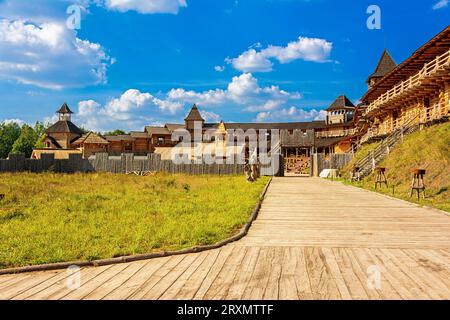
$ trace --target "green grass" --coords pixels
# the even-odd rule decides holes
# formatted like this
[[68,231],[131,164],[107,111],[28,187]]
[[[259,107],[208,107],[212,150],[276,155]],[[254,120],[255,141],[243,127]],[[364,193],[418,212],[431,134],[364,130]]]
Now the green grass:
[[159,174],[151,177],[140,177],[132,175],[97,174],[0,174],[0,194],[6,194],[5,199],[0,201],[0,268],[80,260],[93,260],[121,256],[179,249],[215,243],[235,234],[248,220],[268,179],[264,178],[253,184],[246,182],[244,176],[195,176]]
[[[413,202],[421,205],[434,207],[445,211],[450,212],[450,123],[441,124],[433,126],[407,136],[404,142],[394,148],[391,153],[380,165],[387,168],[387,177],[389,184],[389,188],[383,187],[379,192],[405,200]],[[427,198],[425,200],[421,199],[417,201],[417,193],[410,199],[409,194],[412,177],[411,169],[420,168],[426,170],[425,181]],[[372,174],[361,182],[351,184],[374,191],[374,175]],[[343,171],[344,177],[348,177],[348,174],[354,162],[352,162]],[[368,145],[366,149],[373,149],[373,145]]]

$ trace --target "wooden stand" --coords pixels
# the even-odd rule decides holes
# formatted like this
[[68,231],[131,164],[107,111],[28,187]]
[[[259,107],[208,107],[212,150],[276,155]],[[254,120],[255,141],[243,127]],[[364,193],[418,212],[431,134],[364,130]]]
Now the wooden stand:
[[387,168],[377,167],[375,169],[376,176],[375,183],[375,190],[377,190],[379,184],[380,188],[382,184],[385,184],[387,188],[388,187],[388,183],[385,175],[386,169]]
[[358,167],[354,167],[351,173],[351,180],[352,182],[356,182],[361,181],[361,179],[360,168]]
[[424,176],[426,172],[425,170],[421,169],[414,169],[412,170],[413,176],[413,180],[411,186],[410,195],[410,199],[412,196],[415,189],[417,192],[418,200],[420,200],[420,193],[422,190],[424,200],[425,198],[425,191]]

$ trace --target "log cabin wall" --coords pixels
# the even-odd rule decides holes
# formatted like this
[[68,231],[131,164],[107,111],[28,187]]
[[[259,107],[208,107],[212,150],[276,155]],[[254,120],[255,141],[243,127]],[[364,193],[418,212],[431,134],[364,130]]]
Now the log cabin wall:
[[123,149],[123,145],[121,141],[111,141],[108,146],[108,152],[113,153],[122,153]]
[[134,151],[137,152],[149,152],[150,150],[150,146],[149,139],[141,139],[137,138],[134,143]]
[[98,144],[84,144],[82,148],[83,154],[83,158],[87,159],[88,158],[93,155],[97,153],[106,152],[107,148],[107,146],[106,145]]

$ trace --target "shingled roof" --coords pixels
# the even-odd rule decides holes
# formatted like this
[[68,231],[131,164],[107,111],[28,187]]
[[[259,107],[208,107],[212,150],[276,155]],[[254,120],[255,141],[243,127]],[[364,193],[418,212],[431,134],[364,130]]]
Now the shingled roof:
[[58,121],[47,129],[46,132],[47,134],[52,133],[72,133],[81,135],[83,134],[82,130],[70,121]]
[[75,145],[86,144],[109,144],[109,143],[106,139],[99,135],[93,132],[88,132],[90,133],[85,134],[74,142]]
[[201,115],[196,104],[194,104],[189,114],[185,120],[186,121],[200,121],[204,122],[204,120]]
[[394,69],[395,69],[397,65],[387,50],[385,49],[382,55],[374,72],[369,78],[370,79],[376,77],[383,77]]
[[66,102],[65,102],[57,112],[57,113],[66,114],[73,114],[73,113],[68,106]]
[[176,131],[174,130],[185,129],[185,125],[181,124],[166,124],[165,127],[171,132]]
[[114,136],[105,136],[104,138],[109,142],[118,142],[125,141],[130,142],[135,141],[135,137],[134,139],[131,135],[116,135]]
[[134,131],[130,132],[131,137],[137,139],[146,139],[150,138],[149,133],[148,135],[147,131],[143,132]]
[[149,136],[156,135],[170,135],[171,133],[168,128],[164,127],[150,126],[146,126],[145,129]]
[[355,109],[355,107],[353,103],[344,95],[341,95],[334,101],[326,111],[331,111],[347,109]]

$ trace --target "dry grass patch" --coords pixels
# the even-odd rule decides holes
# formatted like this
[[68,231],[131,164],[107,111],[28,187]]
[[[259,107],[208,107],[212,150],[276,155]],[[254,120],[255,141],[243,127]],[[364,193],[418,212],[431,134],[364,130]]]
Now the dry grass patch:
[[235,234],[247,221],[268,179],[264,178],[253,184],[247,183],[243,176],[195,176],[159,174],[151,177],[140,177],[132,175],[97,174],[25,174],[0,174],[0,194],[7,195],[0,202],[0,268],[79,260],[89,260],[186,248],[198,245],[212,244]]

